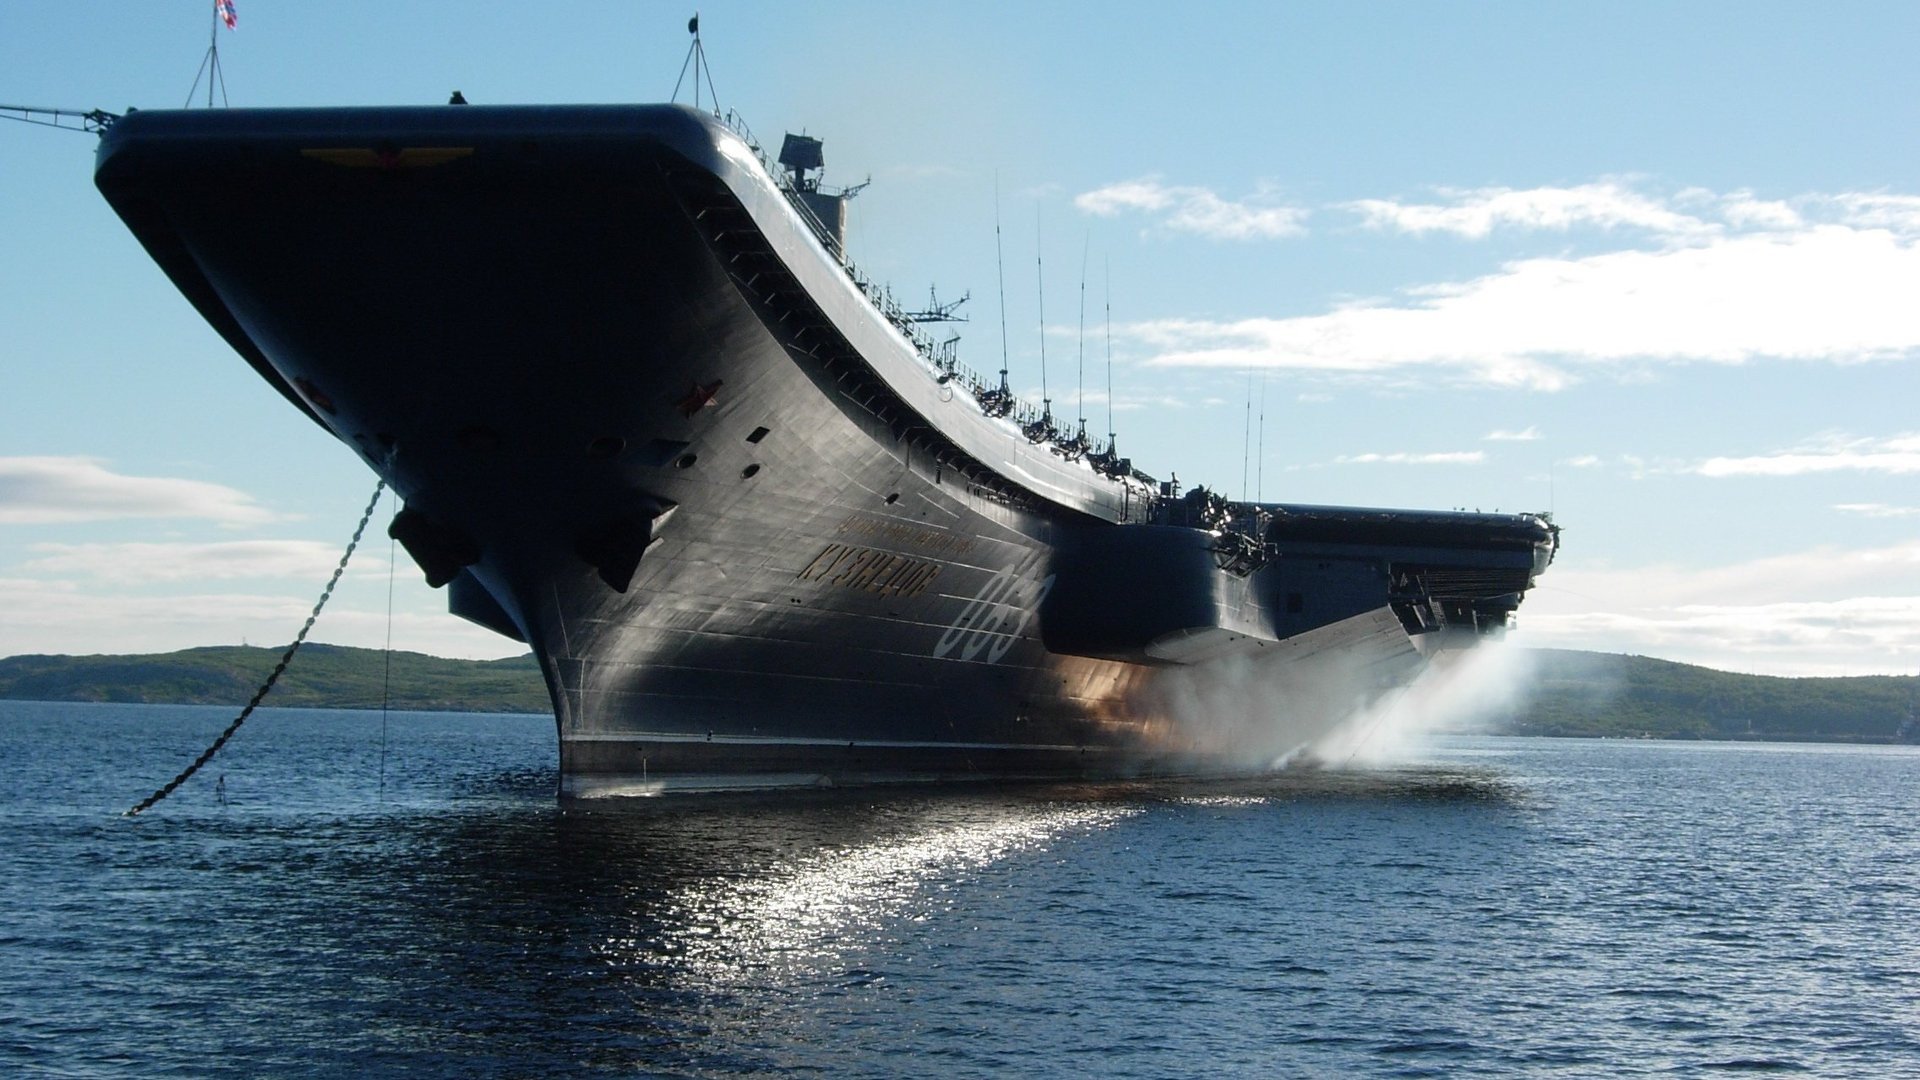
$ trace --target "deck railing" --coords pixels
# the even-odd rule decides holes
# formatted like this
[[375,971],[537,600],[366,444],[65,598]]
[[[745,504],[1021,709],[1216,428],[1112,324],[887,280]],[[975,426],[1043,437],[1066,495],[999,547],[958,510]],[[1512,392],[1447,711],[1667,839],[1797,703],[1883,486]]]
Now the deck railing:
[[[982,374],[957,359],[957,350],[948,342],[937,342],[924,332],[921,324],[895,298],[888,287],[866,276],[848,256],[840,239],[824,226],[804,201],[785,173],[769,157],[737,111],[730,109],[715,117],[747,146],[790,204],[869,302],[912,346],[943,385],[959,384],[984,409],[989,394],[998,394],[1000,381],[989,382]],[[1034,442],[1045,442],[1067,455],[1112,459],[1115,450],[1111,440],[1080,442],[1072,431],[1061,429],[1044,408],[1017,397],[1013,397],[1005,416]]]

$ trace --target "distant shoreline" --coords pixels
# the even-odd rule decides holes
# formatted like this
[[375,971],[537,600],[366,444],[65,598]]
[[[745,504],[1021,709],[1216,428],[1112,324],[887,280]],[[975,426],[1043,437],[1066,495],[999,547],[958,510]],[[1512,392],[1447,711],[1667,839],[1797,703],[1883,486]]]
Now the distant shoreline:
[[[389,654],[381,650],[312,643],[305,646],[262,704],[275,707],[358,708],[494,713],[551,714],[551,704],[532,655],[489,661],[455,660],[399,651]],[[212,646],[161,654],[76,656],[24,655],[0,659],[0,699],[143,704],[239,705],[249,700],[277,664],[284,647]]]
[[[1522,703],[1488,715],[1478,734],[1584,738],[1895,744],[1920,742],[1920,676],[1789,678],[1733,673],[1646,657],[1565,650],[1523,650],[1532,670]],[[551,704],[532,654],[494,661],[455,660],[408,652],[390,654],[380,650],[309,643],[263,703],[271,707],[358,709],[552,715]],[[0,700],[238,707],[251,697],[279,659],[281,647],[208,646],[161,654],[75,656],[30,654],[0,659]]]

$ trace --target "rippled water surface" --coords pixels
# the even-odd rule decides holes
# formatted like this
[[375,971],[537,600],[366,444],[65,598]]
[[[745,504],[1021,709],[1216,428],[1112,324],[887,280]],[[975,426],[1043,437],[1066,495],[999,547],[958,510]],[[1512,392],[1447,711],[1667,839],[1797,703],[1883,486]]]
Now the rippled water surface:
[[1401,769],[1291,774],[1259,783],[862,792],[556,805],[550,719],[393,714],[383,743],[378,713],[263,711],[203,775],[140,820],[116,816],[194,756],[229,717],[217,709],[0,703],[0,1073],[179,1075],[721,1075],[1601,1075],[1775,1069],[1834,1075],[1920,1075],[1920,754],[1900,748],[1447,739]]

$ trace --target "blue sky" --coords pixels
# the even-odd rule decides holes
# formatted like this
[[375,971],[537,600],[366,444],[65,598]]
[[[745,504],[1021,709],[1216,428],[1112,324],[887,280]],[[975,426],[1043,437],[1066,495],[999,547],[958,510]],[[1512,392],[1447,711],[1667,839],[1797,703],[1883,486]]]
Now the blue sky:
[[[1036,247],[1045,258],[1047,380],[1059,414],[1074,416],[1082,251],[1087,254],[1086,416],[1106,429],[1103,297],[1112,295],[1114,427],[1141,468],[1239,492],[1249,385],[1266,418],[1248,494],[1289,501],[1553,511],[1566,528],[1564,555],[1521,611],[1518,643],[1631,652],[1773,674],[1910,673],[1920,666],[1920,84],[1911,56],[1920,14],[1915,5],[1163,4],[938,4],[704,5],[702,25],[719,94],[766,142],[802,129],[825,139],[830,181],[874,180],[854,204],[850,246],[859,265],[907,299],[972,290],[961,358],[983,371],[1000,366],[993,218],[998,187],[1014,380],[1039,397]],[[91,187],[91,138],[5,123],[0,148],[0,653],[148,651],[224,642],[282,643],[297,629],[373,485],[365,467],[255,379],[179,297]],[[476,103],[665,100],[685,58],[687,6],[578,2],[563,8],[432,3],[240,4],[240,29],[220,37],[232,105],[438,103],[457,87]],[[118,109],[182,105],[208,41],[210,2],[0,7],[0,103]],[[401,553],[393,598],[393,645],[447,655],[506,656],[519,647],[447,616]],[[315,638],[378,647],[387,637],[389,542],[375,532]]]

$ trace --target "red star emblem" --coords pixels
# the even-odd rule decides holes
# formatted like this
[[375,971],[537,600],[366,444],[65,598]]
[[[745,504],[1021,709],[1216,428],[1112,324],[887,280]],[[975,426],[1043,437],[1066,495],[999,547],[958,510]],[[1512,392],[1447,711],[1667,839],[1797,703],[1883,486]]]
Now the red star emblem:
[[720,379],[707,384],[694,383],[688,394],[677,402],[676,408],[684,416],[690,418],[703,409],[714,406],[717,392],[723,383]]

